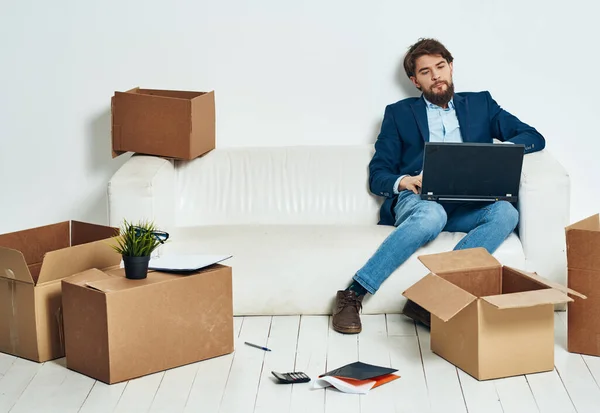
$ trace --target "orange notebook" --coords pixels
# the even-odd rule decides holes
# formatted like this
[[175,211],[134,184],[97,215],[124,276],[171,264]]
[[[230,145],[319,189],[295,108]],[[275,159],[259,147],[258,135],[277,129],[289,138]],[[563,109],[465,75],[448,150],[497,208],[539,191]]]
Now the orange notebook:
[[387,383],[400,378],[400,376],[393,374],[387,374],[375,377],[369,379],[361,380],[344,377],[336,376],[332,376],[347,383],[354,386],[358,386],[375,382],[375,383],[371,389],[373,389]]

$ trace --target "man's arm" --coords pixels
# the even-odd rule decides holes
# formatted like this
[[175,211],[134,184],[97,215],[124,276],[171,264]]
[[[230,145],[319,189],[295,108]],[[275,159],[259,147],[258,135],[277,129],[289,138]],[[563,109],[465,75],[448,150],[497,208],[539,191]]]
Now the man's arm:
[[490,117],[492,137],[504,142],[508,142],[516,144],[521,144],[525,145],[525,154],[542,150],[545,146],[545,139],[536,129],[522,122],[516,117],[500,107],[491,96],[489,92],[486,92]]
[[394,197],[397,192],[394,187],[396,182],[401,177],[399,173],[402,147],[400,139],[393,115],[391,107],[387,106],[385,112],[380,133],[375,144],[375,153],[369,164],[369,183],[370,189],[373,194],[390,198]]

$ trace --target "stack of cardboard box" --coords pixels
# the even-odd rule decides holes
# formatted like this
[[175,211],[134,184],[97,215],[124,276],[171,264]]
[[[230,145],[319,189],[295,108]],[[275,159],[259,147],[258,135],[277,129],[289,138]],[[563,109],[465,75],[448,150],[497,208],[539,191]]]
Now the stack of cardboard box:
[[[110,246],[116,228],[73,221],[0,235],[0,351],[39,362],[67,356],[67,367],[108,383],[117,382],[232,352],[233,344],[232,272],[230,267],[215,265],[185,276],[151,271],[145,280],[127,280],[120,266],[121,258]],[[125,92],[115,92],[112,101],[112,127],[113,157],[128,151],[177,159],[191,160],[215,148],[215,112],[214,93],[142,89],[136,88]]]
[[186,276],[151,271],[145,280],[127,280],[120,266],[121,257],[110,247],[117,229],[99,225],[72,221],[0,235],[0,351],[39,362],[55,359],[66,355],[67,367],[107,383],[114,383],[229,353],[234,350],[233,339],[232,273],[230,266],[214,265]]
[[61,280],[72,275],[90,268],[118,265],[121,259],[104,240],[115,235],[115,229],[76,221],[70,221],[7,234],[0,235],[0,351],[38,362],[42,362],[64,356],[64,340],[62,324],[61,299]]

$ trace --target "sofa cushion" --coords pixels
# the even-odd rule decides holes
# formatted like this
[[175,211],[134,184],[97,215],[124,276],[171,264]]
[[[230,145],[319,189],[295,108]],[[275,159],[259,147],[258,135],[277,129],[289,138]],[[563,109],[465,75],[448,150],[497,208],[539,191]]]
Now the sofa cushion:
[[371,194],[368,188],[368,165],[373,153],[373,145],[350,146],[306,147],[258,148],[229,148],[213,151],[193,161],[177,162],[177,226],[261,224],[283,225],[376,224],[379,216],[379,207],[383,200]]
[[[394,228],[388,226],[366,225],[218,225],[200,227],[180,228],[170,235],[173,241],[164,246],[159,254],[232,254],[233,258],[222,264],[233,266],[233,283],[234,313],[238,315],[269,314],[330,314],[336,291],[347,287],[353,275],[366,261]],[[364,314],[400,312],[405,300],[400,293],[429,272],[416,258],[420,255],[452,250],[465,234],[444,232],[436,239],[419,250],[387,279],[377,293],[364,301]],[[525,260],[521,244],[514,232],[500,247],[494,255],[505,265],[524,268]]]

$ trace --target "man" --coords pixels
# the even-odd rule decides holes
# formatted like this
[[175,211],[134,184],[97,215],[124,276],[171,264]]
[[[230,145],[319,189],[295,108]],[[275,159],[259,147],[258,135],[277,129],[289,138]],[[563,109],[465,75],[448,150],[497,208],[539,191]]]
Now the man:
[[[364,295],[376,293],[385,279],[420,247],[436,238],[442,230],[468,233],[454,249],[484,247],[492,254],[514,230],[518,222],[518,212],[509,202],[444,204],[420,199],[422,161],[425,142],[471,142],[492,143],[494,138],[504,142],[525,145],[525,154],[541,150],[545,147],[545,140],[536,130],[501,108],[492,98],[489,92],[469,93],[455,93],[453,81],[453,57],[441,43],[434,39],[421,39],[410,47],[404,58],[404,66],[407,76],[422,93],[421,97],[404,99],[386,108],[380,133],[375,144],[375,153],[369,165],[369,183],[371,192],[386,198],[380,210],[380,224],[396,227],[362,268],[358,270],[348,288],[337,292],[332,324],[335,330],[342,333],[359,333],[361,329],[360,312]],[[428,312],[409,300],[404,309],[404,314],[426,324],[430,321]]]

